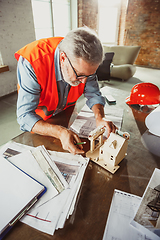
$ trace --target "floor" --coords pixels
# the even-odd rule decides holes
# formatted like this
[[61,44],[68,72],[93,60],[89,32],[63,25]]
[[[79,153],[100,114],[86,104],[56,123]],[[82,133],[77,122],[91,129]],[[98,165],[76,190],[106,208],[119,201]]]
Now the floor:
[[[0,98],[0,107],[1,111],[0,118],[0,129],[1,135],[0,142],[0,146],[4,144],[22,132],[19,128],[19,126],[16,120],[16,109],[17,93],[14,93],[7,96]],[[150,82],[157,85],[160,89],[160,70],[156,69],[151,69],[147,68],[137,67],[137,70],[134,76],[127,81],[117,80],[113,80],[105,82],[100,82],[100,87],[107,86],[114,87],[120,89],[127,90],[125,91],[130,91],[135,84],[142,82]],[[79,109],[82,107],[86,100],[81,98],[78,105]]]

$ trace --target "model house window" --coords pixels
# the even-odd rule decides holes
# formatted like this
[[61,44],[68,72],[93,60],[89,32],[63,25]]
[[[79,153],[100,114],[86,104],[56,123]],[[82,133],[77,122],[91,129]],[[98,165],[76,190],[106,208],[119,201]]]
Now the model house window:
[[111,0],[113,1],[107,0],[98,0],[98,3],[99,27],[98,31],[99,37],[103,44],[106,44],[117,45],[118,36],[119,26],[120,9],[121,5],[121,0]]
[[46,37],[61,36],[65,36],[67,32],[71,30],[72,28],[77,27],[77,0],[32,0],[32,6],[34,22],[35,31],[36,39],[44,38]]

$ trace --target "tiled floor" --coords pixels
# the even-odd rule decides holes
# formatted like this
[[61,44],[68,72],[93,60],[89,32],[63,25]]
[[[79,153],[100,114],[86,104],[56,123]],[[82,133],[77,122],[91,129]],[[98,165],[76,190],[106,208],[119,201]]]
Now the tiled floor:
[[[16,109],[17,93],[15,93],[8,96],[1,98],[0,99],[0,107],[1,111],[0,114],[0,146],[2,145],[22,132],[19,128],[19,126],[16,120]],[[137,67],[137,70],[135,74],[132,78],[125,82],[126,81],[116,80],[111,80],[109,83],[108,81],[104,84],[100,83],[100,87],[105,86],[115,87],[116,88],[130,91],[133,86],[138,83],[143,82],[150,82],[156,84],[160,89],[160,70],[156,69],[151,69],[139,67]],[[78,107],[79,111],[85,101],[81,96]]]

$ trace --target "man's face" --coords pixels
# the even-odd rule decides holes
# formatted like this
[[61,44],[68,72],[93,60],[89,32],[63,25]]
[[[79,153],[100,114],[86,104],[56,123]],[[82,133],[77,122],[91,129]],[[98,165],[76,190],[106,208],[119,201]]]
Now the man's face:
[[87,77],[91,75],[95,74],[96,71],[99,65],[97,64],[92,65],[86,62],[83,59],[79,58],[75,60],[77,61],[71,61],[68,57],[63,51],[60,55],[60,58],[61,68],[64,80],[72,86],[76,86],[80,84],[81,83],[86,83]]

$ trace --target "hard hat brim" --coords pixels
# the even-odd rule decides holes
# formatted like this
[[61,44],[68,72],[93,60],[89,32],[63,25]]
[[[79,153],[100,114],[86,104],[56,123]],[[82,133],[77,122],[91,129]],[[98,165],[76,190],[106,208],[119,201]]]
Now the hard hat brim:
[[126,103],[130,105],[133,104],[131,100],[130,101],[130,96],[128,96],[125,101]]

